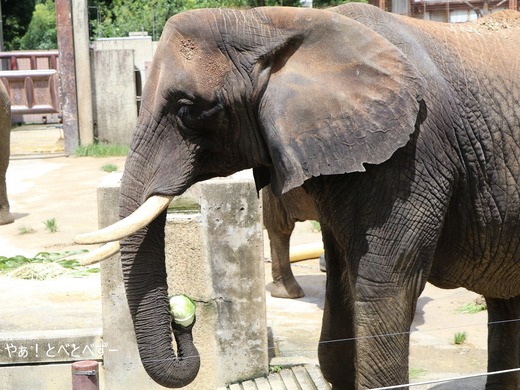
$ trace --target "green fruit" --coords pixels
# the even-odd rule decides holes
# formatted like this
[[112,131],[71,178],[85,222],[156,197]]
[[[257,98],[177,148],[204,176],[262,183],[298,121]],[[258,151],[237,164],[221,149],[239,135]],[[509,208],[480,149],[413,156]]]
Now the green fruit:
[[185,327],[189,326],[194,322],[196,306],[195,302],[185,295],[176,295],[169,298],[170,312],[173,318],[174,322]]

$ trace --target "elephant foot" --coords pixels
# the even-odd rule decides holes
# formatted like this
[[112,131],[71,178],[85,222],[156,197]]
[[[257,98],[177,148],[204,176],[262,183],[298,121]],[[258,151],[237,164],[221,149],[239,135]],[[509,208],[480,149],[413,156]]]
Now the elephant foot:
[[319,263],[320,271],[325,272],[326,272],[326,263],[325,254],[322,254],[319,259]]
[[271,289],[271,296],[279,298],[288,298],[292,299],[304,297],[305,295],[303,290],[294,278],[293,281],[281,281],[273,282]]
[[9,224],[14,222],[14,218],[12,214],[8,211],[1,210],[0,213],[0,225],[4,225]]

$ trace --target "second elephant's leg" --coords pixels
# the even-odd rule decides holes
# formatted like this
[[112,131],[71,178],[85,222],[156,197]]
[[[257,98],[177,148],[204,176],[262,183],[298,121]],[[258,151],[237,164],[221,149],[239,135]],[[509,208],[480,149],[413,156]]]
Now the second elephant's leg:
[[269,232],[270,245],[272,262],[272,272],[273,284],[271,290],[271,295],[274,297],[285,298],[299,298],[305,295],[303,290],[296,280],[291,268],[290,257],[290,240],[292,229],[289,233],[278,231],[273,231]]
[[[488,313],[488,372],[499,371],[520,368],[520,296],[509,299],[500,299],[486,298]],[[520,371],[516,372],[489,376],[487,380],[486,390],[515,390],[520,389]]]
[[290,238],[295,226],[295,221],[289,216],[285,207],[280,198],[275,197],[271,190],[270,185],[262,191],[263,214],[264,224],[269,236],[272,264],[272,272],[273,284],[271,290],[272,297],[287,298],[299,298],[305,295],[302,289],[296,280],[292,272],[291,266],[289,249],[290,245]]

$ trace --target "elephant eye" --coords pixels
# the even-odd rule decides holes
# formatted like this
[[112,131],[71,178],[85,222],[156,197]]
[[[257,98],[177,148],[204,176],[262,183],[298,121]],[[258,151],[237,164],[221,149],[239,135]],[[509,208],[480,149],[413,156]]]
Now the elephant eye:
[[201,136],[201,132],[210,131],[218,127],[225,125],[225,112],[222,98],[217,93],[217,98],[213,101],[203,101],[201,98],[196,100],[183,97],[177,100],[176,109],[176,114],[175,114],[180,130],[193,135],[200,134]]
[[184,98],[178,100],[178,104],[182,107],[189,106],[191,106],[195,103],[192,100]]
[[196,128],[196,123],[199,119],[199,116],[195,107],[194,102],[188,99],[179,99],[177,103],[178,105],[176,116],[183,126],[192,129]]

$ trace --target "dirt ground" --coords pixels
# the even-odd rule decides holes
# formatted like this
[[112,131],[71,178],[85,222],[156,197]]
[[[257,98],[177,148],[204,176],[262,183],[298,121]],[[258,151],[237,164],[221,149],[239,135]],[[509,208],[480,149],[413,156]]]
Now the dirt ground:
[[[0,227],[0,256],[23,255],[29,257],[41,251],[56,252],[79,249],[73,242],[74,235],[97,229],[96,186],[109,174],[100,169],[107,164],[114,164],[122,171],[125,159],[121,157],[101,158],[67,157],[59,153],[60,129],[47,128],[46,139],[56,139],[56,150],[51,153],[45,149],[45,141],[41,140],[42,148],[39,153],[27,152],[21,143],[28,138],[40,143],[38,132],[12,132],[12,157],[7,177],[8,194],[16,221],[12,224]],[[412,381],[417,382],[447,378],[486,371],[487,313],[483,312],[475,314],[462,314],[459,308],[476,300],[476,295],[463,289],[442,290],[428,284],[418,303],[417,312],[411,331],[411,348],[410,365]],[[0,294],[9,305],[3,305],[0,317],[0,332],[34,326],[49,329],[79,318],[73,308],[79,299],[85,304],[83,315],[75,326],[95,327],[99,322],[99,282],[97,275],[79,280],[63,277],[42,282],[14,280],[3,276],[0,285]],[[325,275],[319,271],[318,259],[293,263],[293,269],[307,296],[297,300],[274,299],[267,293],[267,320],[273,336],[275,351],[278,356],[305,358],[315,360],[322,312]],[[319,233],[312,231],[309,223],[299,224],[293,238],[294,245],[320,239]],[[457,332],[467,332],[467,339],[462,345],[454,345],[453,338]],[[50,233],[45,226],[45,221],[53,218],[57,221],[58,232]],[[270,264],[266,262],[266,290],[270,288]],[[31,311],[35,306],[35,295],[38,299],[39,311]],[[413,389],[427,389],[433,386],[424,384]],[[30,320],[21,318],[21,307]],[[468,389],[477,387],[460,387]]]

